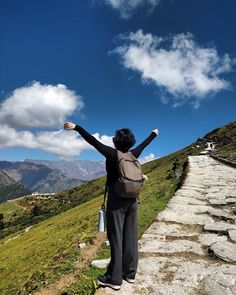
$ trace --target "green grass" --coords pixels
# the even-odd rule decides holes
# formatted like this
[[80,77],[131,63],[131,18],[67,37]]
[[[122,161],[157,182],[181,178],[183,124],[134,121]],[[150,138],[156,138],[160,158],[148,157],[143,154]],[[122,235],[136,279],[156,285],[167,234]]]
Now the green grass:
[[25,210],[9,202],[5,202],[1,204],[0,205],[0,214],[1,212],[4,216],[4,221],[8,221],[13,215],[17,215],[17,214],[25,212],[23,211]]
[[[1,295],[17,294],[20,290],[25,290],[26,294],[32,290],[37,288],[42,284],[55,278],[66,272],[73,270],[73,262],[79,254],[78,243],[82,242],[95,234],[96,230],[96,224],[98,209],[101,204],[102,198],[100,197],[76,207],[64,213],[58,215],[40,223],[28,232],[23,234],[19,237],[4,244],[0,244],[0,285]],[[3,243],[12,236],[9,236],[0,241]]]

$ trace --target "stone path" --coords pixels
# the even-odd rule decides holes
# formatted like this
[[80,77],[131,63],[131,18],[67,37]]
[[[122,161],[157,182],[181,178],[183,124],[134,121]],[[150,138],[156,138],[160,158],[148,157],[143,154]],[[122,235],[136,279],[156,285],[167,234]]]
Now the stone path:
[[205,155],[189,157],[189,172],[185,182],[169,202],[165,210],[158,214],[156,220],[142,236],[139,242],[139,266],[135,284],[123,283],[120,291],[113,291],[108,288],[99,288],[95,295],[105,294],[134,295],[207,295],[236,295],[236,169],[224,165]]

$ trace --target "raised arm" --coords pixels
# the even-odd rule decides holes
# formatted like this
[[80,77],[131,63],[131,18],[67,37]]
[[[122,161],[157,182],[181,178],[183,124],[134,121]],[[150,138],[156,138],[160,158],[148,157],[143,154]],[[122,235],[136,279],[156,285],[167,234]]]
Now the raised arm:
[[115,157],[116,155],[116,150],[113,148],[109,146],[103,144],[99,141],[92,135],[89,133],[84,129],[82,127],[71,122],[67,122],[64,124],[64,128],[68,130],[74,130],[78,132],[86,141],[96,149],[103,155],[106,157]]
[[157,136],[159,132],[158,129],[154,129],[156,130],[153,130],[151,134],[139,145],[135,148],[131,150],[131,153],[135,156],[133,157],[138,158],[141,154],[145,147]]

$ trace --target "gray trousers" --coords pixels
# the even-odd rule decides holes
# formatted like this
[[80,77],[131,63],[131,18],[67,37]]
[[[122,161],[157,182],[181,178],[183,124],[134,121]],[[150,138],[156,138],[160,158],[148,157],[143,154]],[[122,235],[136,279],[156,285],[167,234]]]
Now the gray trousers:
[[137,199],[133,198],[125,199],[126,198],[121,198],[115,194],[113,187],[108,187],[107,215],[107,234],[110,244],[111,256],[111,260],[107,270],[106,274],[111,276],[112,283],[120,285],[122,284],[122,275],[125,275],[131,277],[135,276],[137,268],[138,262],[138,247],[137,214],[137,210],[138,204]]

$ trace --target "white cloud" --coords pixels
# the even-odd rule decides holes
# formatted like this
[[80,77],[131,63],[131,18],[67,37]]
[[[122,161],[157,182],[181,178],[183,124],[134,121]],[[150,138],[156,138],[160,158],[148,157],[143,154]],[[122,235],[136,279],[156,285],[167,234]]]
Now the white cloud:
[[0,125],[0,148],[11,147],[17,146],[29,148],[35,148],[37,147],[37,143],[35,142],[35,138],[33,134],[29,131],[17,131],[13,128],[6,125]]
[[146,163],[150,161],[152,161],[158,158],[152,153],[148,154],[148,155],[143,157],[139,159],[139,162],[142,164]]
[[31,84],[15,90],[2,104],[0,108],[0,123],[6,124],[10,126],[19,128],[20,127],[28,128],[37,127],[57,127],[62,125],[66,117],[72,114],[76,110],[80,110],[84,105],[82,98],[73,91],[69,90],[66,86],[59,84],[55,86],[51,85],[41,85],[38,81]]
[[[140,73],[142,78],[143,83],[154,82],[160,89],[164,90],[164,102],[171,98],[174,102],[173,105],[176,106],[190,101],[196,108],[199,107],[201,100],[209,94],[215,93],[221,90],[230,88],[230,83],[220,77],[220,75],[229,72],[236,62],[226,54],[220,57],[214,47],[201,47],[195,41],[193,35],[189,33],[185,34],[180,34],[166,38],[160,38],[151,34],[144,34],[141,29],[136,32],[121,36],[121,40],[124,44],[112,51],[116,53],[121,57],[123,65],[127,68]],[[167,99],[166,93],[172,95]]]
[[141,7],[145,7],[145,6],[152,10],[153,9],[159,4],[160,0],[104,0],[106,4],[107,4],[113,8],[114,9],[119,11],[122,18],[126,19],[130,17],[137,9]]
[[[38,82],[34,82],[33,84],[17,89],[4,101],[0,107],[0,148],[17,147],[21,147],[33,149],[39,149],[56,155],[62,158],[70,158],[80,154],[84,150],[95,149],[90,145],[75,131],[62,130],[54,131],[50,130],[53,127],[61,127],[66,120],[66,117],[81,109],[84,105],[82,99],[75,92],[70,90],[64,85],[42,85]],[[100,136],[97,132],[93,136],[106,145],[113,146],[112,137],[105,135]],[[50,131],[41,131],[46,128]],[[29,128],[32,130],[20,130]],[[32,128],[37,128],[35,132]]]

